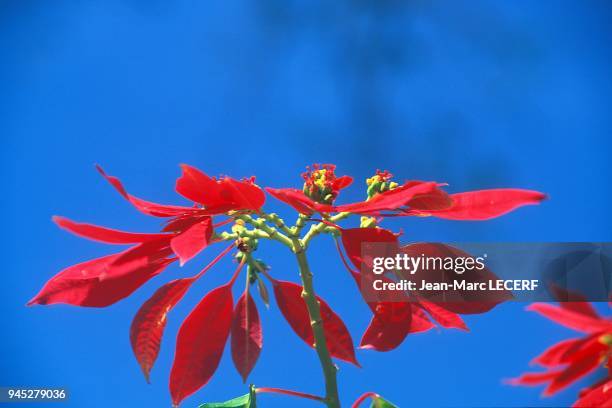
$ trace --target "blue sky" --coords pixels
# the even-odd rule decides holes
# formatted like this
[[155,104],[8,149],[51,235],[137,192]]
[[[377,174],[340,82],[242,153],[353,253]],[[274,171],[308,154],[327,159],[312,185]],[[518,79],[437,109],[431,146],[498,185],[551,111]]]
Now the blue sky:
[[[0,141],[0,169],[6,194],[1,202],[6,230],[0,240],[6,250],[0,308],[5,320],[0,345],[0,385],[67,386],[72,392],[70,407],[170,406],[167,384],[176,333],[181,321],[204,293],[227,279],[231,265],[220,265],[192,290],[171,315],[151,386],[145,383],[129,347],[128,330],[132,316],[158,285],[175,277],[190,275],[215,254],[211,250],[183,268],[173,267],[126,300],[106,309],[81,309],[65,306],[25,308],[25,303],[58,269],[115,250],[59,232],[49,219],[55,214],[127,230],[154,231],[160,224],[135,212],[94,172],[93,163],[100,163],[137,195],[161,202],[181,203],[172,188],[181,162],[193,164],[211,174],[256,175],[260,185],[299,187],[304,166],[313,162],[336,162],[339,171],[363,180],[380,167],[392,171],[400,179],[427,179],[449,183],[449,191],[497,187],[533,188],[550,194],[550,201],[483,224],[424,219],[395,220],[386,226],[404,230],[404,240],[468,241],[611,241],[610,197],[611,103],[610,7],[606,1],[428,2],[340,2],[263,0],[245,4],[221,2],[115,0],[83,2],[18,1],[0,7]],[[391,353],[357,352],[363,370],[340,363],[340,391],[346,405],[364,391],[373,390],[402,406],[545,406],[570,404],[581,384],[543,401],[539,389],[512,388],[501,382],[528,369],[528,361],[554,342],[573,334],[523,310],[525,303],[504,304],[487,315],[466,317],[471,333],[446,330],[413,336]],[[260,386],[285,387],[313,393],[323,392],[316,355],[293,334],[276,308],[264,312],[261,303],[265,348],[250,380]],[[309,254],[319,293],[341,314],[357,341],[369,321],[369,313],[337,259],[330,239],[319,239]],[[239,395],[245,390],[227,352],[215,377],[208,386],[184,403],[186,407]],[[296,280],[296,270],[289,253],[271,243],[261,246],[260,253],[278,277]],[[261,406],[309,406],[313,404],[266,395]],[[293,213],[270,199],[266,208],[293,217]],[[348,201],[363,198],[358,184],[343,196]]]

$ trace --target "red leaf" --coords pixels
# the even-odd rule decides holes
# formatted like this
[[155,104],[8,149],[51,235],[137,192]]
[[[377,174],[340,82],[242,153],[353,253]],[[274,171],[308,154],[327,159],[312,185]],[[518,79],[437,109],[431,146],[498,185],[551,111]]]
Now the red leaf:
[[232,202],[235,203],[234,210],[246,210],[259,211],[265,201],[265,194],[258,186],[251,182],[247,181],[240,181],[227,177],[222,180],[222,181],[225,192],[224,193],[231,197]]
[[433,182],[421,182],[417,184],[409,182],[394,189],[378,194],[368,201],[342,205],[334,207],[334,211],[339,212],[347,212],[368,215],[376,215],[383,211],[390,211],[397,210],[405,206],[416,196],[424,194],[428,194],[437,189],[437,183]]
[[410,303],[381,302],[373,306],[374,315],[372,318],[368,327],[364,333],[360,342],[360,348],[367,349],[372,349],[383,352],[392,350],[400,345],[411,330],[412,316],[412,308]]
[[545,367],[553,367],[567,362],[573,351],[575,351],[584,343],[584,339],[569,339],[560,342],[550,347],[532,361]]
[[174,253],[179,257],[181,266],[194,257],[202,250],[209,245],[212,234],[213,234],[212,221],[210,217],[205,217],[200,221],[192,225],[187,229],[173,238],[170,242],[171,247]]
[[612,327],[612,322],[601,319],[595,319],[586,315],[545,303],[534,303],[527,307],[527,310],[536,312],[561,325],[574,330],[586,333],[594,333],[600,331],[610,330]]
[[244,382],[255,365],[261,351],[263,344],[262,330],[258,312],[255,304],[249,292],[245,291],[238,301],[235,308],[231,332],[231,344],[232,356],[235,367],[241,375]]
[[254,184],[248,181],[239,181],[226,176],[220,180],[216,180],[208,176],[196,168],[188,165],[182,164],[183,175],[176,181],[176,192],[191,200],[200,203],[206,207],[206,213],[213,215],[223,213],[232,210],[249,210],[258,211],[265,202],[265,196],[262,190]]
[[455,328],[464,330],[469,331],[465,323],[460,316],[432,302],[428,302],[423,300],[419,300],[419,304],[426,310],[429,315],[444,328]]
[[348,257],[357,270],[361,270],[363,260],[362,255],[362,244],[371,243],[383,243],[398,244],[398,239],[395,234],[388,230],[380,228],[354,228],[350,229],[342,229],[342,242]]
[[385,191],[366,201],[335,206],[317,203],[312,200],[308,197],[300,190],[289,188],[276,189],[266,188],[267,192],[277,199],[291,206],[299,212],[308,215],[314,212],[328,213],[335,212],[349,212],[357,214],[370,215],[377,215],[382,211],[390,211],[397,210],[407,205],[410,200],[421,194],[428,194],[437,188],[437,184],[433,182],[420,182],[418,183],[410,182],[391,190]]
[[178,406],[186,398],[208,383],[218,366],[231,328],[233,303],[231,285],[226,284],[213,290],[204,297],[183,322],[178,334],[173,365],[171,370],[169,386],[174,406]]
[[414,304],[411,308],[412,312],[412,315],[410,329],[410,333],[418,333],[427,331],[435,327],[435,326],[424,312]]
[[586,375],[598,367],[602,354],[607,350],[608,346],[601,343],[595,338],[590,343],[586,344],[581,350],[572,357],[572,362],[559,375],[554,378],[544,392],[544,395],[552,395],[557,392],[566,387],[573,382]]
[[145,214],[158,217],[166,217],[177,216],[182,214],[196,212],[198,209],[187,207],[159,204],[144,200],[127,193],[120,180],[113,176],[107,175],[101,167],[97,164],[96,168],[105,179],[127,200],[140,211]]
[[451,207],[445,210],[431,211],[427,211],[428,214],[436,217],[454,220],[485,220],[497,217],[505,214],[521,206],[538,204],[547,197],[545,194],[536,191],[517,189],[491,189],[453,194],[451,196],[453,203]]
[[338,191],[343,189],[349,186],[353,183],[353,178],[345,175],[346,176],[337,177],[334,181],[332,186],[332,190],[334,191]]
[[[419,291],[419,296],[451,312],[462,314],[477,314],[487,312],[501,302],[512,299],[512,292],[504,290],[481,290],[477,291],[463,290],[432,291]],[[428,257],[444,259],[449,258],[472,258],[469,254],[457,248],[447,245],[436,243],[416,243],[401,247],[400,252],[412,257],[419,257],[424,255]],[[454,271],[446,269],[439,263],[426,270],[415,270],[416,274],[429,282],[446,282],[451,286],[457,275]],[[484,283],[488,286],[489,281],[496,280],[497,276],[486,268],[480,270],[474,269],[468,274],[463,275],[466,281],[472,283]],[[398,278],[403,278],[400,272]]]
[[533,386],[542,384],[548,382],[554,378],[559,375],[560,371],[546,371],[548,372],[532,373],[526,373],[517,378],[507,380],[507,383],[514,385],[520,385]]
[[573,404],[572,407],[577,408],[612,408],[612,379],[599,386],[586,394]]
[[[287,321],[298,336],[307,343],[310,347],[314,347],[314,337],[306,304],[304,300],[301,296],[303,288],[299,285],[291,282],[283,281],[274,281],[274,292],[278,306]],[[326,302],[317,296],[320,306],[321,315],[327,345],[331,356],[354,364],[359,366],[355,356],[354,348],[352,339],[346,327],[340,318],[329,306]]]
[[169,282],[158,289],[141,307],[133,319],[130,330],[130,340],[134,354],[145,376],[147,382],[149,382],[149,373],[158,355],[162,338],[165,328],[167,315],[174,306],[181,300],[196,278],[189,278],[177,279]]
[[[450,208],[452,204],[452,200],[446,192],[436,187],[429,192],[422,194],[417,194],[405,204],[411,209],[424,211],[427,210],[444,210]],[[421,183],[423,182],[413,181],[412,183]]]
[[178,193],[190,200],[201,204],[207,207],[216,207],[224,204],[226,201],[221,195],[221,189],[218,182],[196,168],[185,164],[181,164],[182,171],[182,175],[177,179],[175,188]]
[[78,223],[67,218],[59,216],[53,216],[52,219],[59,227],[81,237],[101,242],[113,244],[122,244],[139,243],[168,236],[168,234],[158,234],[136,233],[126,232],[85,223]]
[[61,303],[90,307],[104,307],[112,304],[128,296],[150,279],[160,273],[173,260],[163,259],[158,259],[152,262],[137,261],[119,265],[114,264],[116,260],[131,250],[91,260],[66,268],[49,280],[35,297],[29,301],[28,305],[39,304],[43,305]]
[[310,215],[316,211],[316,204],[300,190],[289,188],[273,189],[275,188],[266,188],[266,191],[276,199],[289,205],[301,214]]

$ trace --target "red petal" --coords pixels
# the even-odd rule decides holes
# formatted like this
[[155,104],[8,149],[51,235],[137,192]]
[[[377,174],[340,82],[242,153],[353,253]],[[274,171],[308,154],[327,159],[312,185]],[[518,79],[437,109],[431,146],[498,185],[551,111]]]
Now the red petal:
[[362,253],[362,244],[371,243],[384,243],[397,244],[398,240],[397,236],[395,234],[388,230],[380,228],[355,228],[351,229],[342,229],[342,242],[347,255],[355,267],[360,271],[364,260],[361,255]]
[[578,350],[580,346],[582,346],[585,341],[584,339],[570,339],[559,342],[550,347],[532,361],[546,367],[552,367],[563,364],[568,362],[572,353]]
[[[296,334],[310,346],[314,347],[314,337],[306,304],[304,300],[301,296],[303,288],[299,285],[291,282],[281,281],[274,281],[274,292],[278,306],[285,318]],[[329,306],[325,301],[318,297],[320,305],[321,316],[323,323],[323,327],[328,348],[332,357],[358,365],[355,355],[353,343],[351,336],[346,327],[340,318]]]
[[[511,292],[504,290],[482,290],[478,291],[462,290],[458,291],[419,291],[420,297],[436,304],[451,312],[463,314],[477,314],[486,312],[502,302],[513,298]],[[428,257],[444,259],[449,258],[466,258],[472,256],[465,252],[451,246],[437,243],[416,243],[402,247],[401,252],[413,257],[419,257],[424,255]],[[417,276],[423,276],[428,282],[445,282],[452,286],[452,283],[456,277],[456,272],[447,270],[440,265],[435,264],[440,268],[430,268],[425,271],[416,271]],[[486,267],[480,271],[475,269],[463,275],[465,280],[472,283],[483,282],[487,285],[489,281],[499,279]],[[402,278],[401,274],[397,275]]]
[[332,190],[337,191],[341,190],[349,186],[353,183],[353,178],[349,176],[343,176],[336,178],[333,183]]
[[113,176],[107,175],[101,167],[97,165],[96,168],[107,181],[126,199],[135,207],[140,211],[145,214],[158,217],[166,217],[177,216],[185,213],[189,213],[197,211],[197,209],[179,206],[159,204],[144,200],[127,193],[120,180]]
[[174,405],[178,406],[184,399],[194,393],[208,382],[218,367],[226,341],[229,335],[232,321],[232,308],[233,304],[231,285],[224,285],[215,289],[205,296],[186,318],[180,328],[177,339],[175,355],[173,365],[171,370],[169,387]]
[[144,242],[153,239],[161,238],[169,235],[165,234],[158,234],[136,233],[126,232],[85,223],[78,223],[64,217],[59,216],[55,216],[51,218],[59,227],[81,237],[101,242],[113,244],[127,244]]
[[534,373],[526,373],[517,378],[510,379],[506,382],[512,385],[523,385],[530,386],[539,385],[548,382],[560,374],[560,371],[546,371],[548,372]]
[[435,327],[428,317],[422,310],[417,307],[412,306],[412,316],[410,329],[410,333],[418,333],[427,331]]
[[130,340],[134,354],[145,376],[148,383],[149,381],[149,373],[158,355],[162,338],[165,328],[167,315],[172,308],[181,300],[196,278],[196,277],[173,280],[159,288],[141,307],[133,319],[130,330]]
[[255,365],[260,354],[263,344],[262,330],[258,312],[255,304],[249,292],[245,291],[238,301],[235,308],[231,332],[231,346],[233,362],[236,368],[242,377],[244,382]]
[[419,300],[419,304],[428,312],[431,317],[443,327],[448,328],[455,328],[464,330],[469,331],[465,323],[460,316],[434,303],[425,301],[423,300]]
[[172,260],[161,259],[151,262],[132,262],[118,266],[114,264],[116,260],[131,250],[122,253],[106,256],[88,261],[66,268],[48,281],[37,295],[29,301],[27,305],[40,304],[52,304],[61,303],[79,306],[96,307],[104,307],[112,304],[128,296],[150,279],[160,273]]
[[225,199],[221,195],[221,188],[218,182],[196,168],[185,164],[181,164],[182,171],[182,175],[177,179],[175,188],[178,193],[190,200],[201,204],[207,207],[216,207],[225,203]]
[[371,349],[382,352],[394,349],[400,345],[411,330],[412,316],[411,303],[398,303],[382,302],[375,305],[373,310],[374,315],[360,342],[360,348]]
[[436,211],[427,212],[431,215],[436,217],[454,220],[485,220],[497,217],[505,214],[521,206],[538,204],[547,197],[545,194],[536,191],[517,189],[493,189],[489,190],[483,190],[460,193],[451,195],[453,204],[449,209]]
[[545,303],[534,303],[527,307],[527,310],[536,312],[559,324],[574,330],[586,333],[594,333],[600,331],[610,330],[612,327],[612,322],[601,319],[595,319],[586,315]]
[[366,215],[375,215],[382,211],[391,211],[399,209],[407,205],[408,202],[416,196],[430,193],[437,188],[437,183],[433,182],[424,182],[416,184],[410,182],[391,190],[379,194],[367,201],[343,205],[333,207],[336,212],[348,212]]
[[205,217],[205,218],[189,227],[189,228],[174,237],[170,242],[171,247],[174,253],[179,257],[181,266],[198,254],[202,250],[209,245],[213,232],[211,217]]
[[612,379],[599,386],[582,397],[571,406],[577,408],[612,408]]
[[228,195],[231,199],[232,203],[235,203],[233,210],[246,210],[259,211],[265,201],[265,194],[258,186],[250,182],[244,181],[240,181],[230,178],[224,178],[222,182],[224,189],[224,194]]
[[289,188],[276,189],[272,188],[266,188],[265,190],[276,199],[289,205],[302,214],[309,215],[315,212],[316,203],[315,203],[300,190]]
[[598,367],[603,352],[609,347],[601,343],[597,339],[593,339],[589,345],[588,343],[585,347],[572,357],[572,363],[553,379],[544,392],[544,395],[551,395],[570,385],[573,382],[586,375]]

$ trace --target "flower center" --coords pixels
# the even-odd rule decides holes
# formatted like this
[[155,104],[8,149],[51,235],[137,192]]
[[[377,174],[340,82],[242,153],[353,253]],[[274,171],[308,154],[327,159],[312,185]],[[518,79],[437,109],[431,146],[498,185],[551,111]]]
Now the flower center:
[[375,175],[371,177],[366,180],[367,187],[368,200],[374,196],[379,193],[390,190],[398,186],[398,184],[391,181],[393,176],[390,172],[386,171],[377,170]]
[[326,204],[331,204],[335,199],[338,193],[338,188],[336,188],[336,182],[335,165],[327,164],[320,165],[315,163],[312,167],[307,167],[307,171],[302,174],[304,181],[303,192],[314,201]]

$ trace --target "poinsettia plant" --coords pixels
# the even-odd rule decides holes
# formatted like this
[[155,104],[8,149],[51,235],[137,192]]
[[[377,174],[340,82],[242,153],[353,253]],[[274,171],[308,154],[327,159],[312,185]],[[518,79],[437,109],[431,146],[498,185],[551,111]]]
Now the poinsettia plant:
[[[63,217],[52,218],[58,226],[78,236],[109,244],[130,245],[123,251],[70,266],[51,278],[28,304],[46,305],[59,303],[88,307],[105,307],[123,299],[174,263],[185,264],[206,248],[226,243],[213,260],[194,276],[172,280],[160,287],[138,310],[131,325],[130,338],[134,354],[147,380],[158,355],[168,315],[195,282],[223,258],[232,256],[238,265],[228,282],[205,295],[185,319],[179,329],[169,384],[171,398],[175,406],[208,383],[220,362],[226,343],[230,338],[232,358],[237,370],[245,381],[256,363],[263,345],[263,335],[257,307],[252,294],[254,288],[265,303],[270,302],[266,281],[271,285],[278,308],[297,336],[316,351],[323,372],[325,393],[321,396],[285,389],[251,386],[248,394],[220,404],[203,404],[209,407],[253,407],[257,393],[281,393],[320,402],[331,408],[340,406],[334,358],[359,366],[352,337],[342,320],[316,292],[307,254],[311,241],[323,233],[335,237],[341,260],[359,287],[362,243],[387,243],[399,245],[399,235],[379,226],[388,217],[429,216],[453,220],[486,220],[500,216],[521,206],[540,203],[546,196],[536,191],[516,189],[496,189],[447,194],[440,183],[419,181],[394,182],[389,172],[379,171],[366,181],[366,195],[363,201],[345,204],[336,203],[340,192],[354,182],[350,176],[336,176],[334,165],[315,165],[303,173],[303,188],[259,188],[254,178],[239,180],[229,177],[213,178],[192,166],[182,165],[182,174],[176,182],[176,192],[189,201],[191,205],[167,205],[147,201],[128,193],[119,179],[97,169],[115,189],[141,213],[166,220],[159,233],[134,233],[73,221]],[[360,348],[388,351],[400,346],[408,334],[427,331],[437,322],[442,327],[468,329],[459,314],[485,312],[507,297],[502,296],[468,307],[457,307],[408,297],[402,302],[366,300],[372,314],[370,324],[361,339]],[[277,241],[295,256],[300,283],[276,279],[257,253],[259,240]],[[265,211],[266,193],[297,210],[296,221],[290,225],[276,214]],[[368,398],[376,408],[395,406],[373,392],[366,392],[354,402],[355,408]],[[233,286],[244,271],[245,287],[234,305]],[[351,216],[359,216],[359,228],[345,228],[338,224]],[[420,245],[419,250],[446,251],[452,254],[451,248]]]

